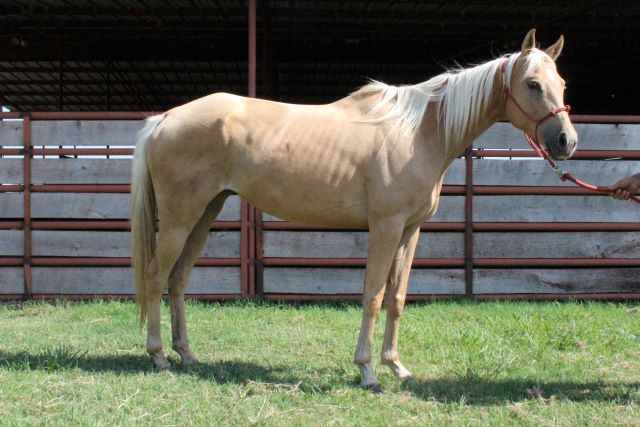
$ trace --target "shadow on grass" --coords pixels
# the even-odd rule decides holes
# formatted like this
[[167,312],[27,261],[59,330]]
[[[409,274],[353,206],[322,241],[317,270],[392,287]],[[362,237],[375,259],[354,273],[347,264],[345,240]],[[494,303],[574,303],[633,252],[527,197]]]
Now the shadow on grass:
[[[95,373],[136,374],[155,374],[159,372],[153,367],[151,359],[145,355],[124,355],[102,356],[89,355],[88,352],[71,350],[65,347],[47,349],[37,353],[21,352],[10,353],[0,350],[0,369],[5,369],[13,371],[35,371],[58,372],[67,371],[75,369]],[[311,385],[307,378],[298,378],[291,374],[291,367],[274,365],[261,365],[256,363],[230,360],[225,360],[213,363],[201,362],[194,366],[185,367],[171,359],[173,367],[169,370],[172,374],[193,376],[219,384],[232,384],[265,383],[296,388],[302,391],[325,392],[332,388],[328,382],[320,384],[315,382]],[[331,373],[327,372],[325,377],[330,379]]]
[[537,381],[533,379],[511,379],[479,381],[444,377],[446,378],[412,379],[403,383],[401,388],[424,400],[442,402],[463,402],[467,405],[489,406],[531,400],[535,400],[541,403],[549,403],[555,400],[566,400],[574,402],[584,402],[588,401],[617,403],[622,404],[637,403],[640,396],[640,383],[592,381]]
[[[513,379],[478,381],[452,377],[412,379],[400,385],[400,390],[407,392],[422,400],[446,403],[459,402],[467,405],[492,406],[528,400],[536,400],[542,403],[548,403],[554,400],[609,402],[620,404],[638,403],[640,395],[640,383],[617,382],[541,381],[522,379]],[[178,364],[171,369],[172,374],[193,376],[219,384],[235,384],[266,383],[280,387],[295,388],[303,392],[326,393],[337,387],[359,388],[358,384],[343,378],[337,380],[335,370],[313,373],[308,376],[295,376],[290,366],[262,365],[252,362],[234,361],[230,360],[212,363],[204,362],[192,367],[184,367]],[[121,374],[156,373],[149,358],[145,355],[128,355],[96,356],[64,347],[34,353],[22,352],[11,353],[0,350],[0,368],[15,371],[40,371],[55,372],[77,369],[89,372],[103,372]],[[318,382],[318,377],[326,379]]]

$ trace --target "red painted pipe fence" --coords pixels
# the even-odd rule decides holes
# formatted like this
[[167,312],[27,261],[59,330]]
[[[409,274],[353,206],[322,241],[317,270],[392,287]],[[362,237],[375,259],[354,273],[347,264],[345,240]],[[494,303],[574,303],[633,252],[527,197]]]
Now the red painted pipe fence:
[[[443,186],[441,207],[433,222],[424,223],[410,287],[411,300],[449,297],[561,299],[571,297],[598,299],[639,297],[640,288],[640,209],[561,183],[526,151],[520,137],[501,123],[491,135],[484,136],[453,165]],[[0,214],[0,234],[16,244],[0,254],[0,300],[57,298],[82,299],[95,297],[130,298],[133,289],[110,283],[125,283],[130,277],[127,249],[129,222],[124,209],[129,191],[126,156],[132,156],[133,132],[127,127],[154,113],[115,113],[34,112],[1,114],[0,165],[22,169],[19,179],[9,173],[0,187],[0,202],[15,206],[15,213]],[[336,230],[288,222],[268,216],[241,200],[235,212],[212,223],[212,245],[196,263],[195,287],[189,297],[210,300],[262,296],[269,299],[309,300],[318,299],[351,299],[358,295],[366,259],[366,234],[361,230]],[[589,173],[604,169],[607,174],[598,177],[615,181],[631,171],[640,171],[633,161],[640,159],[640,116],[572,116],[586,137],[585,147],[566,163],[568,170],[574,165]],[[91,138],[100,129],[114,129],[114,139],[131,137],[128,146],[120,142],[112,145],[76,138]],[[98,157],[105,171],[84,183],[82,176]],[[88,279],[86,285],[68,285],[79,275]],[[220,238],[227,253],[215,248]],[[47,284],[49,278],[59,274],[56,284]],[[65,209],[75,202],[75,208],[67,216]],[[209,284],[221,280],[221,288]],[[94,281],[104,287],[92,288]],[[50,207],[58,203],[60,212]]]

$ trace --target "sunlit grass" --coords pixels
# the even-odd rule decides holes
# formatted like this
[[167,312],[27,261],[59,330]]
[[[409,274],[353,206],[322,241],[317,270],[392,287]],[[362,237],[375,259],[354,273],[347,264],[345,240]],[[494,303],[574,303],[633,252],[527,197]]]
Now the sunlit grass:
[[[309,304],[295,305],[255,302],[215,304],[188,303],[187,312],[192,348],[202,363],[194,368],[182,368],[176,355],[169,352],[174,369],[157,373],[145,353],[145,333],[138,329],[133,304],[113,302],[75,303],[0,305],[0,425],[48,424],[53,425],[159,424],[164,425],[244,425],[256,423],[270,425],[421,425],[448,424],[471,425],[580,425],[635,424],[640,422],[640,306],[633,304],[585,303],[557,303],[441,302],[408,306],[401,326],[400,349],[403,362],[414,373],[414,380],[399,384],[384,367],[377,368],[385,393],[376,396],[358,387],[358,371],[351,361],[360,321],[358,304]],[[168,309],[163,306],[163,334],[166,348],[170,348]],[[376,326],[375,353],[379,352],[385,318],[381,316]]]

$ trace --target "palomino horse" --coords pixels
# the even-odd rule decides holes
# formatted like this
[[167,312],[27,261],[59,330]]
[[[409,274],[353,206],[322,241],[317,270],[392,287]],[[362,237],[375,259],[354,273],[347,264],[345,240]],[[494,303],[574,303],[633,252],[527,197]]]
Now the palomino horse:
[[[563,38],[544,51],[535,48],[534,29],[525,37],[521,52],[501,57],[475,67],[451,71],[414,86],[390,86],[375,81],[340,101],[325,105],[292,105],[219,93],[207,96],[148,119],[136,146],[132,182],[132,245],[137,299],[142,323],[148,319],[147,351],[159,369],[170,367],[163,351],[160,330],[160,303],[163,291],[168,287],[171,315],[173,348],[185,364],[195,363],[187,338],[183,296],[193,266],[204,245],[210,226],[230,194],[238,194],[263,211],[291,221],[340,228],[367,228],[370,234],[363,297],[363,317],[354,359],[361,372],[361,386],[379,388],[371,359],[371,347],[374,323],[384,298],[387,315],[381,359],[400,380],[410,377],[410,372],[401,364],[397,348],[399,321],[403,310],[409,274],[421,224],[436,212],[444,173],[453,160],[494,122],[505,119],[529,134],[555,158],[569,158],[577,145],[577,136],[563,105],[564,82],[556,71],[555,60],[562,50]],[[155,234],[156,210],[160,223],[157,241]]]

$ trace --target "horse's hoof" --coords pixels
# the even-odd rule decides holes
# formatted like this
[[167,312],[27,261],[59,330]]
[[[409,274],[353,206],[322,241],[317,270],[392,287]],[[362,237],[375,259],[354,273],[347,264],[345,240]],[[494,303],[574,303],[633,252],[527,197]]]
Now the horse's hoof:
[[407,372],[401,375],[399,375],[396,377],[398,381],[402,382],[406,382],[411,380],[413,377],[411,373],[407,371]]
[[190,357],[188,358],[183,358],[182,361],[182,365],[186,367],[194,367],[199,365],[199,361],[194,357]]
[[383,392],[383,390],[380,384],[377,384],[370,387],[371,393],[375,395],[378,394],[382,394]]
[[361,383],[361,387],[362,387],[365,389],[370,390],[372,394],[379,394],[383,393],[383,390],[380,384],[370,384],[362,385]]
[[171,364],[166,358],[162,359],[155,359],[154,357],[154,363],[156,370],[161,371],[167,370],[171,368]]
[[164,364],[156,364],[156,369],[159,371],[163,371],[170,370],[172,367],[171,363],[168,362]]
[[383,361],[383,363],[390,368],[394,375],[394,376],[398,381],[403,382],[410,379],[412,376],[411,372],[406,369],[403,364],[398,361]]

